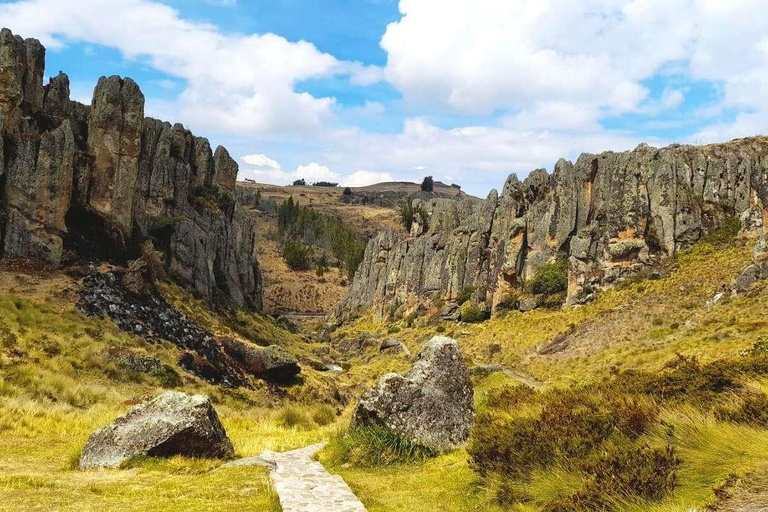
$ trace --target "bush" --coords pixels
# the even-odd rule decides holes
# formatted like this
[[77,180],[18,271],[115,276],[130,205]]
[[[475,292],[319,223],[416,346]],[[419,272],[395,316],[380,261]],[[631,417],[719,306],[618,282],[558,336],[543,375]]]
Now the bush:
[[501,299],[497,304],[496,308],[500,311],[510,311],[515,310],[519,308],[520,300],[519,294],[515,291],[508,291],[503,295]]
[[306,186],[306,180],[304,179],[300,179],[293,181],[292,186]]
[[413,223],[417,221],[417,215],[422,222],[426,222],[428,218],[428,214],[422,205],[414,207],[412,201],[408,200],[400,209],[400,213],[401,221],[405,228],[410,232]]
[[720,228],[705,237],[703,242],[716,246],[722,246],[727,245],[735,240],[741,229],[741,223],[738,217],[734,216],[725,219],[725,220]]
[[338,186],[338,183],[329,182],[325,181],[319,181],[312,184],[316,187],[321,187],[334,188]]
[[344,196],[348,196],[352,195],[352,191],[351,191],[350,187],[345,187],[343,190],[343,194]]
[[277,420],[280,425],[284,427],[309,429],[313,427],[313,420],[304,407],[292,404],[289,404],[282,407],[277,413]]
[[432,192],[434,187],[434,181],[432,176],[428,176],[423,179],[421,186],[421,190],[424,192]]
[[490,315],[489,316],[488,312],[478,307],[471,304],[471,302],[467,301],[461,307],[460,313],[460,317],[461,321],[468,323],[479,323],[484,321],[488,319]]
[[325,426],[334,422],[336,418],[336,414],[333,408],[327,405],[322,405],[313,413],[312,418],[315,423],[320,426]]
[[312,255],[312,250],[299,241],[293,241],[284,243],[282,251],[283,257],[287,265],[293,270],[307,270],[311,267]]
[[474,286],[469,285],[463,287],[459,292],[457,296],[456,302],[461,305],[462,305],[466,302],[471,300],[476,290]]
[[761,394],[750,395],[743,398],[740,404],[734,408],[721,407],[715,408],[715,415],[720,420],[746,424],[760,428],[768,427],[768,396]]
[[413,441],[399,436],[384,427],[365,427],[351,428],[344,432],[336,435],[331,440],[328,448],[331,454],[330,459],[337,464],[347,464],[357,467],[375,467],[420,462],[437,455],[436,451]]
[[534,294],[553,295],[562,293],[567,291],[568,279],[567,259],[561,258],[556,262],[543,265],[538,271],[530,283],[530,289]]

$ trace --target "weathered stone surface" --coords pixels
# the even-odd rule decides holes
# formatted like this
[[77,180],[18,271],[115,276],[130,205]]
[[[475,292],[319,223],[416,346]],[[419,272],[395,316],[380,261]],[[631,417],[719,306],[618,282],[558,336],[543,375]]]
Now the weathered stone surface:
[[15,149],[27,152],[28,158],[17,153],[7,171],[5,198],[8,211],[4,247],[6,255],[36,259],[46,263],[59,264],[63,249],[63,238],[66,233],[65,215],[69,210],[72,191],[75,152],[76,148],[70,123],[67,119],[53,131],[44,133],[39,139],[28,139],[24,145]]
[[34,39],[25,40],[4,29],[0,33],[0,175],[6,175],[5,189],[0,191],[0,213],[8,220],[0,228],[4,254],[59,264],[65,247],[87,259],[109,259],[124,262],[147,237],[156,241],[170,276],[205,300],[256,310],[262,309],[261,278],[255,252],[255,228],[253,220],[232,195],[239,167],[224,148],[218,148],[214,156],[207,140],[191,134],[183,127],[144,117],[144,98],[135,81],[114,76],[99,79],[90,107],[70,100],[69,78],[61,72],[43,87],[45,49]]
[[245,371],[260,378],[277,382],[288,382],[301,372],[297,359],[281,347],[276,345],[265,347],[260,347],[233,339],[226,338],[221,341],[226,352],[243,367]]
[[234,190],[237,175],[239,170],[238,165],[231,157],[228,152],[224,147],[220,146],[216,149],[213,159],[213,164],[214,172],[211,184],[222,188],[230,192]]
[[88,181],[87,206],[118,227],[126,237],[130,236],[133,227],[132,208],[137,177],[144,117],[144,97],[134,80],[114,76],[101,78],[96,86],[90,112],[88,144],[89,151],[93,156],[93,163]]
[[166,392],[149,402],[136,406],[125,415],[118,418],[109,425],[96,431],[91,435],[80,456],[80,469],[105,468],[116,468],[133,456],[151,456],[166,457],[176,455],[195,457],[214,457],[225,458],[234,455],[234,449],[213,407],[207,397],[200,395],[193,396],[178,392]]
[[467,441],[473,420],[474,409],[473,390],[463,358],[457,342],[450,338],[438,336],[429,341],[421,350],[412,369],[405,377],[395,374],[384,375],[376,386],[363,395],[353,414],[352,425],[356,427],[375,425],[388,428],[398,435],[406,437],[426,446],[441,450],[459,447]]
[[542,170],[533,171],[523,182],[510,175],[501,194],[491,193],[483,204],[470,201],[418,201],[428,214],[427,227],[407,236],[386,231],[371,239],[339,314],[360,310],[373,311],[378,318],[386,317],[394,304],[402,305],[400,312],[406,314],[440,299],[449,303],[443,316],[447,319],[460,290],[473,288],[472,301],[476,306],[484,302],[494,309],[509,291],[518,291],[545,265],[565,254],[569,263],[568,303],[577,303],[593,291],[653,266],[658,259],[684,249],[720,227],[729,216],[746,220],[745,232],[759,235],[768,205],[768,137],[755,137],[702,147],[675,145],[659,149],[642,144],[632,151],[581,155],[575,163],[559,160],[551,175]]

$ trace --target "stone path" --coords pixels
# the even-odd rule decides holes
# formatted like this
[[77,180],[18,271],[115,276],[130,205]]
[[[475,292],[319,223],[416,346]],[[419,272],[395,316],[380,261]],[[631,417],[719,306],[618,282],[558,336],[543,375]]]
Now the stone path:
[[269,468],[272,482],[278,495],[284,512],[366,512],[365,508],[340,476],[332,475],[318,462],[312,460],[312,456],[326,444],[322,443],[291,451],[278,453],[270,451],[263,452],[260,456],[237,460],[224,466],[259,465]]

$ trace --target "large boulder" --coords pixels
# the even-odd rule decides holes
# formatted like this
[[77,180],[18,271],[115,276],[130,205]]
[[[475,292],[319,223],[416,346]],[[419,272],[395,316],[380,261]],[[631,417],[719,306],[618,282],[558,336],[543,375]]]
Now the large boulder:
[[276,345],[261,347],[229,338],[220,340],[227,354],[231,357],[247,372],[257,377],[276,382],[288,382],[300,373],[301,369],[296,358],[281,347]]
[[223,458],[232,456],[234,452],[233,446],[208,398],[201,395],[189,395],[178,392],[168,391],[146,403],[135,406],[125,415],[118,418],[109,425],[94,432],[90,437],[80,456],[80,469],[103,468],[116,468],[129,459],[136,456],[155,456],[164,457],[178,455],[193,457],[212,457]]
[[377,386],[364,393],[353,414],[352,427],[382,426],[401,436],[438,450],[453,449],[465,444],[469,437],[474,411],[473,388],[457,341],[447,337],[437,336],[430,340],[421,350],[411,371],[404,377],[397,374],[387,374],[382,377]]

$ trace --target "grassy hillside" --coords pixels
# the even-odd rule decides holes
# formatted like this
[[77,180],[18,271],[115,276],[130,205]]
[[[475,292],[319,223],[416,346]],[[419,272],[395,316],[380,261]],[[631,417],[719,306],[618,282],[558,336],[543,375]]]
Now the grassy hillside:
[[[736,242],[725,245],[703,242],[669,262],[659,279],[630,281],[603,293],[593,303],[577,308],[509,313],[479,324],[445,323],[426,315],[376,325],[364,317],[334,331],[331,342],[310,342],[282,330],[270,319],[247,314],[214,314],[175,285],[164,284],[160,289],[169,301],[202,326],[218,334],[284,345],[303,362],[301,382],[288,388],[261,383],[252,390],[225,390],[200,381],[177,368],[178,349],[166,343],[152,345],[118,330],[111,322],[82,317],[74,308],[80,281],[64,273],[14,267],[0,271],[0,509],[83,510],[222,510],[233,506],[246,510],[280,510],[265,472],[258,468],[215,470],[220,461],[182,459],[135,461],[123,470],[82,473],[73,467],[87,436],[138,402],[169,387],[210,395],[239,456],[257,455],[264,449],[285,450],[343,436],[357,397],[384,373],[407,371],[411,363],[405,354],[378,351],[378,342],[391,336],[402,340],[414,354],[433,335],[441,333],[457,337],[470,364],[502,364],[512,371],[474,378],[479,417],[489,425],[501,422],[503,434],[545,412],[557,389],[595,389],[593,396],[604,396],[603,382],[636,382],[624,378],[631,369],[653,376],[672,371],[664,368],[679,355],[697,358],[696,382],[710,382],[706,363],[720,360],[745,361],[743,353],[768,333],[764,312],[768,303],[768,288],[760,282],[744,297],[711,299],[750,262],[751,244]],[[658,448],[671,446],[678,461],[675,487],[658,499],[649,501],[610,496],[621,510],[686,511],[718,502],[723,511],[765,501],[768,476],[768,430],[761,424],[724,416],[724,410],[737,412],[746,399],[768,390],[768,380],[762,373],[735,373],[740,389],[712,395],[712,408],[703,401],[670,399],[634,389],[632,397],[649,405],[646,422],[631,446]],[[346,461],[335,440],[319,457],[333,471],[343,476],[371,511],[553,510],[551,504],[585,488],[589,482],[574,464],[592,464],[592,459],[554,458],[552,463],[532,466],[520,477],[477,471],[483,460],[472,446],[436,457],[413,457],[397,463],[374,466],[358,463],[365,446],[351,447],[361,452]],[[162,370],[148,374],[128,370],[109,355],[125,350],[159,358]],[[529,402],[498,401],[522,381],[537,391]],[[346,369],[340,374],[312,371],[309,361],[336,362]],[[593,456],[613,455],[622,445],[611,436]],[[479,427],[472,442],[489,433]]]

